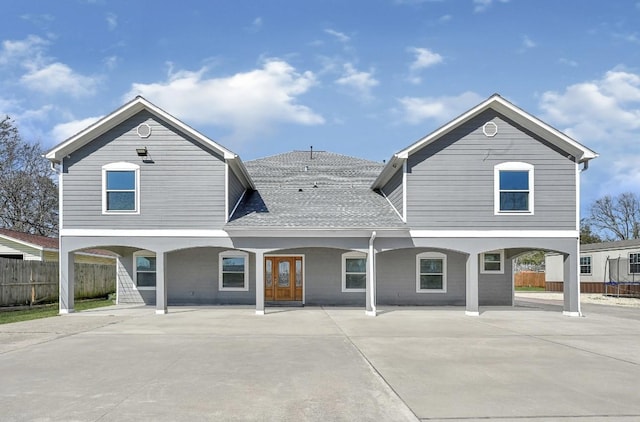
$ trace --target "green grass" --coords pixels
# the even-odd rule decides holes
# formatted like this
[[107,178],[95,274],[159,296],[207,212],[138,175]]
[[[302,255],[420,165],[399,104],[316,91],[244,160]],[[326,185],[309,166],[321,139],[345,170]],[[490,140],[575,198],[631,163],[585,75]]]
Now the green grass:
[[515,290],[518,291],[545,291],[545,288],[543,287],[535,287],[527,286],[523,286],[521,287],[515,287]]
[[[3,324],[52,317],[58,315],[59,309],[58,303],[53,303],[51,304],[35,307],[31,309],[13,310],[8,310],[0,311],[0,324]],[[80,311],[107,306],[113,305],[114,301],[111,299],[99,299],[95,300],[75,301],[75,311]]]

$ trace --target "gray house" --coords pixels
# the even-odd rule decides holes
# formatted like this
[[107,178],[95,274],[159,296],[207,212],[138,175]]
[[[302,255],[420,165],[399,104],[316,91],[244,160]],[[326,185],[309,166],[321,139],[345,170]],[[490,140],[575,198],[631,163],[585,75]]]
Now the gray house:
[[74,311],[73,252],[89,248],[108,249],[118,254],[118,302],[154,304],[157,313],[167,313],[167,304],[252,304],[260,315],[266,307],[285,303],[362,306],[373,316],[378,305],[461,305],[469,315],[478,315],[481,305],[513,305],[512,259],[525,251],[541,249],[562,254],[565,287],[564,313],[579,316],[578,268],[579,198],[580,173],[597,154],[495,94],[449,123],[392,156],[386,164],[320,151],[295,151],[243,163],[239,156],[139,97],[52,149],[46,156],[59,170],[60,202],[60,313]]

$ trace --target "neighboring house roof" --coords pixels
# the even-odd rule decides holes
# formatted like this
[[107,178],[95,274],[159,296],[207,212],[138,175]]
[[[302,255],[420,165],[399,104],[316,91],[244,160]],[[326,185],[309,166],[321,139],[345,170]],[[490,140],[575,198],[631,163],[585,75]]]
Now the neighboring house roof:
[[64,157],[83,146],[89,143],[94,139],[140,112],[145,110],[177,129],[187,134],[206,147],[216,150],[224,157],[246,187],[255,188],[239,156],[179,120],[142,97],[138,95],[136,98],[78,133],[59,144],[46,153],[45,157],[51,161],[57,163]]
[[[0,237],[35,249],[54,252],[59,252],[59,239],[50,237],[26,233],[4,228],[0,228]],[[112,252],[100,249],[87,249],[80,252],[80,254],[91,255],[98,255],[106,257],[115,258],[115,256]]]
[[226,229],[258,228],[289,229],[293,228],[308,229],[406,229],[406,225],[384,197],[369,188],[372,182],[383,168],[383,164],[371,161],[323,151],[295,151],[247,162],[246,166],[258,190],[248,193],[238,207],[227,224]]
[[58,238],[54,238],[38,235],[20,232],[4,228],[0,228],[0,237],[12,241],[40,250],[45,250],[58,251]]
[[488,109],[492,109],[510,119],[524,128],[538,135],[562,150],[570,153],[582,163],[597,157],[597,153],[581,144],[573,139],[506,100],[498,94],[494,94],[486,100],[408,147],[394,154],[372,185],[373,189],[381,188],[398,170],[407,158],[416,151],[433,142]]
[[579,245],[581,252],[594,251],[600,251],[613,250],[635,248],[640,248],[640,239],[630,239],[626,240],[614,241]]

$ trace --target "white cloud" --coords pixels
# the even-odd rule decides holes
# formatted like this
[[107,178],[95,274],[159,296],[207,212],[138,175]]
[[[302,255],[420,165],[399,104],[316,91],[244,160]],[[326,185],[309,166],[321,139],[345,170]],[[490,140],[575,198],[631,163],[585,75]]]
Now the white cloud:
[[49,24],[55,20],[53,16],[49,14],[24,14],[19,17],[41,28],[45,28],[49,26]]
[[364,101],[368,101],[372,99],[371,89],[379,84],[379,81],[373,77],[373,71],[367,72],[356,70],[354,66],[350,63],[347,63],[343,65],[344,71],[342,76],[336,80],[336,84],[348,87],[356,92],[359,98]]
[[24,122],[44,121],[49,118],[51,112],[55,110],[55,106],[51,104],[47,104],[37,109],[25,110],[15,115],[17,121]]
[[324,123],[324,118],[308,107],[297,103],[298,97],[310,90],[316,83],[314,74],[309,71],[299,73],[285,61],[278,59],[269,59],[264,62],[261,68],[224,77],[207,78],[205,74],[208,69],[204,68],[196,72],[183,70],[169,73],[168,80],[149,84],[134,83],[131,90],[125,96],[124,101],[128,101],[136,95],[141,95],[163,108],[167,109],[181,119],[201,125],[216,125],[232,129],[234,137],[243,140],[281,123],[290,123],[304,125],[315,125]]
[[40,37],[33,35],[29,35],[25,40],[6,40],[2,42],[2,50],[0,50],[0,64],[22,64],[29,67],[33,67],[39,65],[42,61],[42,54],[45,46],[49,45],[49,41]]
[[525,49],[529,49],[533,48],[537,46],[537,44],[526,35],[524,35],[523,38],[522,47]]
[[117,66],[119,60],[118,56],[113,55],[115,56],[110,56],[103,59],[103,63],[104,63],[108,70],[114,70]]
[[55,143],[61,142],[67,139],[88,127],[103,117],[89,117],[83,119],[71,121],[65,123],[57,124],[52,130],[50,134]]
[[260,31],[262,28],[264,22],[262,17],[256,17],[251,23],[250,25],[245,27],[244,29],[248,32],[252,33],[256,33]]
[[86,76],[78,73],[66,64],[56,61],[46,54],[50,41],[34,35],[30,35],[22,40],[6,40],[2,42],[2,47],[0,51],[0,65],[17,67],[22,74],[17,80],[11,82],[20,83],[29,89],[48,95],[59,94],[65,94],[75,97],[80,97],[95,94],[100,77]]
[[637,189],[637,185],[631,181],[639,177],[638,164],[640,157],[640,75],[626,71],[614,69],[605,73],[602,78],[571,85],[560,92],[552,91],[545,92],[540,98],[540,107],[544,113],[543,118],[580,142],[602,153],[588,172],[588,181],[597,176],[598,185],[589,190],[589,194],[599,196],[609,192],[614,193]]
[[572,67],[576,67],[578,66],[578,62],[575,61],[570,59],[565,58],[561,58],[557,61],[561,64],[563,64]]
[[343,33],[332,29],[325,29],[324,32],[335,37],[337,40],[343,43],[346,43],[350,41],[350,37]]
[[49,95],[60,93],[68,94],[74,97],[79,97],[91,95],[95,93],[99,79],[82,75],[75,72],[68,66],[62,63],[53,63],[44,67],[33,70],[22,76],[20,81],[30,89],[36,91]]
[[18,106],[17,101],[12,99],[8,99],[0,97],[0,119],[4,118],[7,115],[12,116],[13,114],[13,110]]
[[415,59],[410,66],[410,70],[414,71],[418,71],[432,66],[443,62],[443,58],[440,54],[433,52],[426,48],[421,48],[411,47],[407,50],[415,55]]
[[[640,76],[629,72],[612,70],[606,73],[602,79],[575,84],[568,87],[561,93],[550,91],[544,93],[541,98],[540,106],[545,113],[547,118],[557,123],[567,126],[567,129],[581,137],[598,138],[607,137],[606,133],[640,129]],[[598,127],[602,128],[593,133],[593,130]],[[586,125],[589,130],[582,130]]]
[[415,57],[413,62],[409,66],[409,74],[408,79],[411,83],[419,84],[423,81],[419,75],[421,70],[431,67],[444,61],[443,57],[439,54],[425,48],[408,47],[407,51],[414,54]]
[[445,0],[395,0],[394,2],[397,4],[411,4],[409,5],[426,3],[435,2],[441,2]]
[[[475,13],[480,13],[486,11],[494,2],[494,0],[473,0],[473,4],[475,5],[474,10]],[[501,3],[505,3],[509,2],[509,0],[496,0]]]
[[441,23],[445,23],[448,22],[452,20],[453,16],[449,14],[447,14],[442,16],[437,20]]
[[113,31],[114,30],[118,27],[118,18],[116,14],[112,13],[107,13],[106,18],[107,25],[109,30]]
[[483,98],[476,93],[468,91],[456,96],[426,97],[405,97],[398,99],[402,109],[397,111],[401,114],[401,120],[410,124],[419,124],[426,120],[432,120],[441,123],[452,119],[463,112],[482,102]]

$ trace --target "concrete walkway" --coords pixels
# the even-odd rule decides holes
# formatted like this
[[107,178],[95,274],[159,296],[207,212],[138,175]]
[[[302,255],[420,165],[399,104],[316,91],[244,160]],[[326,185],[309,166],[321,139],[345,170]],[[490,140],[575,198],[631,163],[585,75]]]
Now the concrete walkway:
[[591,305],[583,318],[563,317],[556,304],[531,302],[512,308],[483,308],[480,317],[466,317],[462,308],[385,308],[377,318],[367,317],[362,309],[330,308],[270,308],[265,316],[255,316],[252,308],[218,307],[170,307],[168,315],[156,315],[151,307],[108,307],[76,314],[0,326],[0,421],[305,421],[406,421],[425,420],[570,421],[579,420],[634,421],[640,419],[640,310]]

